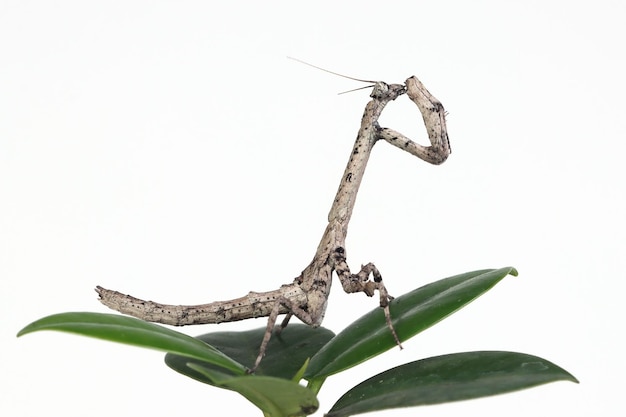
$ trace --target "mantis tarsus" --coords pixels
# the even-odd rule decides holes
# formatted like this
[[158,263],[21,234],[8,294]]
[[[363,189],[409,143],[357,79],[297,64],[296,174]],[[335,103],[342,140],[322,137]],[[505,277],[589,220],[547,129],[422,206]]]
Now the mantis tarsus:
[[[445,111],[441,103],[433,97],[418,79],[414,76],[407,79],[405,84],[387,84],[383,82],[375,82],[371,96],[372,100],[366,105],[358,135],[329,214],[327,226],[312,261],[292,283],[283,285],[279,289],[263,293],[251,292],[242,298],[193,306],[167,305],[143,300],[98,286],[96,290],[103,304],[117,311],[148,321],[178,326],[236,321],[258,317],[270,317],[255,363],[249,372],[254,372],[264,355],[275,326],[278,315],[287,314],[277,331],[287,326],[289,319],[294,315],[308,325],[315,327],[321,326],[325,313],[334,270],[346,293],[362,292],[371,297],[378,291],[382,308],[392,336],[401,348],[400,341],[391,322],[389,302],[392,298],[383,284],[381,275],[372,262],[364,265],[358,273],[352,274],[346,261],[345,239],[357,194],[371,152],[375,143],[382,139],[431,164],[441,164],[446,160],[450,152],[445,120]],[[387,104],[405,93],[418,107],[423,117],[431,145],[426,147],[389,128],[380,128],[378,119]]]

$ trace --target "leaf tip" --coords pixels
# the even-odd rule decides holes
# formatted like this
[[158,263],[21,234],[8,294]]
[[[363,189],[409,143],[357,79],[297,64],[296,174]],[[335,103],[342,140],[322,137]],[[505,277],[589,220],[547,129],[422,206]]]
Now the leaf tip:
[[580,384],[580,382],[575,376],[568,372],[564,370],[563,371],[567,374],[567,378],[565,378],[565,380],[576,384]]
[[35,331],[32,327],[32,323],[19,330],[19,331],[16,335],[16,337],[20,337],[27,334],[32,332]]

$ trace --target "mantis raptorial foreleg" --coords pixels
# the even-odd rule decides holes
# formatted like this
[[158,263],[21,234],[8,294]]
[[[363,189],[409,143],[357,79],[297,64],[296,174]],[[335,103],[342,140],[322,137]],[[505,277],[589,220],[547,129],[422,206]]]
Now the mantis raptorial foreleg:
[[[391,334],[400,347],[400,340],[392,324],[389,302],[392,298],[383,284],[381,274],[372,263],[365,264],[357,274],[351,273],[346,260],[345,239],[360,184],[370,155],[375,143],[382,139],[432,164],[442,164],[451,152],[446,129],[444,108],[438,100],[434,98],[417,78],[411,76],[404,85],[376,82],[370,96],[372,100],[366,106],[355,143],[328,216],[328,224],[312,261],[293,282],[282,286],[277,290],[261,293],[251,292],[246,296],[238,299],[193,306],[182,306],[166,305],[142,300],[100,287],[96,288],[102,303],[115,310],[149,321],[178,325],[217,323],[265,316],[269,317],[267,327],[252,372],[257,368],[264,355],[279,315],[288,314],[277,331],[285,327],[292,316],[296,316],[307,325],[317,327],[321,325],[326,309],[334,271],[337,275],[346,293],[362,292],[371,297],[378,291],[382,308]],[[388,128],[380,128],[378,118],[387,104],[405,93],[417,106],[422,115],[427,130],[431,145],[426,147],[418,144],[403,135]]]
[[432,146],[428,147],[417,144],[405,136],[389,128],[382,128],[380,131],[380,138],[385,140],[393,145],[398,147],[427,162],[437,165],[445,162],[451,151],[447,134],[446,123],[445,118],[446,114],[441,102],[434,97],[430,93],[416,77],[412,77],[406,80],[407,90],[407,94],[412,101],[417,105],[422,115],[428,134]]

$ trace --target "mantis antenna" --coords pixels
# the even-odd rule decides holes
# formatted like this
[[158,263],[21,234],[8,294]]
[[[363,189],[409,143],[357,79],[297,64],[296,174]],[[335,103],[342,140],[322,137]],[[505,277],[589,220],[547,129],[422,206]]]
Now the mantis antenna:
[[374,85],[370,85],[363,87],[351,90],[345,91],[338,94],[343,94],[373,87],[376,84],[376,81],[360,79],[348,76],[322,68],[304,61],[293,57],[287,56],[287,58],[303,64],[325,72],[341,77],[352,80],[360,82],[373,83]]

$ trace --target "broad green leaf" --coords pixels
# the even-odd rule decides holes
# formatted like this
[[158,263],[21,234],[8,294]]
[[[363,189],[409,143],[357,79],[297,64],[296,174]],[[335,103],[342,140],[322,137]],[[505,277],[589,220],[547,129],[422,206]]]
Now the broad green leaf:
[[33,322],[19,332],[18,337],[32,332],[44,330],[53,330],[73,333],[96,338],[173,353],[207,362],[228,370],[236,374],[245,374],[245,367],[209,345],[194,338],[158,325],[130,317],[120,315],[82,312],[71,312],[52,315]]
[[347,392],[335,403],[326,417],[342,417],[391,408],[436,404],[477,398],[510,392],[561,380],[578,382],[576,378],[565,370],[542,358],[521,353],[490,351],[479,351],[453,354],[429,358],[410,363],[391,369],[362,382]]
[[273,377],[252,375],[226,378],[219,377],[213,371],[195,363],[188,364],[193,370],[211,380],[217,386],[238,392],[262,410],[266,415],[274,417],[288,417],[305,416],[313,413],[318,409],[319,404],[314,392],[292,381]]
[[[491,288],[508,274],[517,275],[517,271],[512,266],[495,270],[482,270],[461,274],[431,283],[394,299],[390,304],[392,322],[400,341],[404,341],[433,325],[466,305]],[[335,337],[312,358],[304,377],[309,380],[323,378],[356,365],[395,346],[394,340],[384,318],[384,314],[381,308],[376,308],[354,322]]]
[[[268,345],[265,356],[256,372],[257,375],[264,375],[287,379],[292,379],[300,369],[306,360],[311,357],[323,347],[335,335],[330,330],[323,328],[314,328],[301,324],[295,323],[289,325],[279,334],[273,334]],[[259,348],[265,331],[265,327],[252,330],[239,332],[217,332],[201,335],[196,338],[212,346],[238,362],[252,368],[259,352]],[[205,374],[198,372],[187,364],[196,364],[211,369],[216,369],[200,360],[192,360],[176,354],[166,354],[165,361],[168,366],[178,372],[205,383],[217,385],[211,378],[207,378]]]

